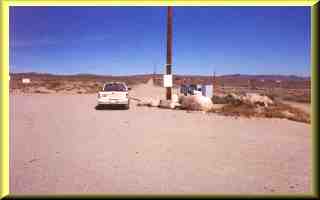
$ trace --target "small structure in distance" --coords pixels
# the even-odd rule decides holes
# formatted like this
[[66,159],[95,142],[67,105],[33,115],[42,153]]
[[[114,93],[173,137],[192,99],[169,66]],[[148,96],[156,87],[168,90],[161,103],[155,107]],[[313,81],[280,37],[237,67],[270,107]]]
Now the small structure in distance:
[[22,83],[25,84],[29,84],[31,82],[30,78],[22,78]]
[[211,98],[213,95],[213,85],[209,85],[195,84],[182,84],[180,88],[180,93],[184,94],[185,96],[192,95],[198,95],[207,97]]

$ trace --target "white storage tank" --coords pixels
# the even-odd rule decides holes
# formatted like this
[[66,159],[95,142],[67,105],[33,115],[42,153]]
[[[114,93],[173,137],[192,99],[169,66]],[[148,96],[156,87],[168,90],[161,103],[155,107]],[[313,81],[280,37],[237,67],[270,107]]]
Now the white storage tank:
[[202,88],[202,95],[210,98],[213,96],[213,85],[203,85]]

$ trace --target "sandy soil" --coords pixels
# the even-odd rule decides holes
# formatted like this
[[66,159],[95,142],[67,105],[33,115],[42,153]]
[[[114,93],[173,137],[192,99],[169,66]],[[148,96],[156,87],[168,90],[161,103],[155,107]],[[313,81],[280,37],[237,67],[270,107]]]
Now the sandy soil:
[[102,193],[106,194],[123,193],[157,194],[188,193],[200,193],[204,194],[225,193],[250,194],[255,193],[290,193],[311,192],[311,128],[310,124],[278,119],[255,119],[233,118],[195,112],[178,111],[135,106],[133,101],[130,110],[95,110],[96,95],[36,94],[10,94],[10,192],[14,194],[31,193]]

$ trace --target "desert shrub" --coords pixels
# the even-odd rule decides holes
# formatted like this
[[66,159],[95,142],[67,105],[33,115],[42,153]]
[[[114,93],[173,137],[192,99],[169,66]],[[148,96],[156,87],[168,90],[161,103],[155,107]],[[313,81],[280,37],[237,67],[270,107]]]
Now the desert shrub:
[[228,104],[222,107],[219,111],[219,113],[220,113],[227,116],[239,116],[250,117],[255,116],[256,111],[255,110],[256,107],[255,106],[251,104],[242,103],[240,104]]
[[225,100],[229,103],[227,104],[237,105],[241,105],[244,103],[239,99],[237,99],[232,96],[233,95],[228,94],[225,98],[227,99]]
[[229,94],[227,95],[222,97],[220,96],[213,96],[212,98],[212,102],[215,104],[227,104],[238,105],[242,103],[241,100],[235,98],[231,95]]
[[99,91],[100,87],[102,90],[102,86],[99,84],[98,83],[94,83],[93,86],[93,87],[95,91]]
[[47,83],[46,88],[51,90],[55,90],[62,85],[60,82],[56,81],[52,82]]
[[48,94],[50,92],[39,90],[35,90],[35,93]]
[[97,91],[102,91],[103,87],[102,86],[98,86],[97,89]]
[[215,104],[227,104],[228,103],[225,97],[215,96],[215,94],[212,98],[212,102]]
[[278,110],[277,106],[271,106],[273,107],[264,108],[263,111],[258,114],[257,113],[257,117],[273,118],[285,118],[285,117],[282,111],[284,111],[279,109]]
[[[278,103],[276,108],[274,108],[280,111],[281,111],[284,116],[284,118],[286,118],[290,120],[301,122],[310,123],[310,115],[301,110],[297,108],[295,108],[289,105],[281,103]],[[293,114],[292,116],[287,116],[283,114],[283,110],[284,111],[287,111]]]
[[254,117],[277,118],[283,118],[295,121],[307,123],[310,123],[310,115],[299,109],[283,103],[277,102],[274,104],[267,107],[261,106],[255,104],[251,104],[242,102],[243,103],[233,104],[227,104],[221,108],[217,110],[213,110],[212,112],[220,113],[221,114],[227,116],[233,116]]

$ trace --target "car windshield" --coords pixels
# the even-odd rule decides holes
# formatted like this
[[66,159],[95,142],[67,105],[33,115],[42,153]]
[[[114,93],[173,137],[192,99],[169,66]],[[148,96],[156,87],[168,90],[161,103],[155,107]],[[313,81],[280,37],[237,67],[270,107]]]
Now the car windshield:
[[122,84],[116,83],[112,83],[114,84],[106,84],[104,88],[104,91],[120,91],[124,92],[126,91],[126,87]]

